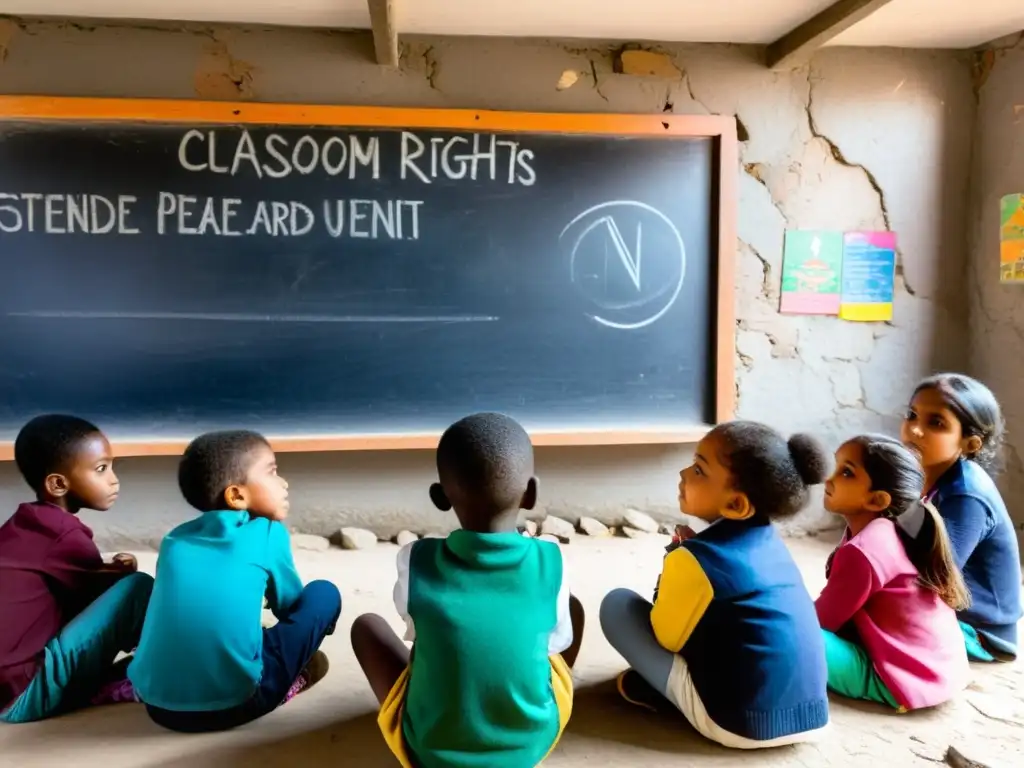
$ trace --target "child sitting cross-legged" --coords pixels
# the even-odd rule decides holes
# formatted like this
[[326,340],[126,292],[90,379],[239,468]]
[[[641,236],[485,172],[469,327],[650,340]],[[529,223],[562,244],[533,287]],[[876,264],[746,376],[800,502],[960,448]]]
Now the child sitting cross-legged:
[[932,706],[945,702],[967,685],[968,659],[955,611],[967,607],[969,598],[940,515],[934,508],[919,501],[925,477],[916,457],[896,439],[878,435],[865,435],[848,440],[836,452],[836,470],[826,484],[825,508],[846,520],[845,536],[826,566],[828,582],[815,604],[825,639],[829,688],[842,695],[882,703],[901,711]]
[[380,615],[359,616],[352,628],[353,649],[381,706],[378,722],[388,745],[404,768],[521,768],[538,765],[555,746],[570,716],[573,694],[570,670],[580,647],[583,619],[582,607],[569,593],[559,545],[521,535],[515,527],[519,509],[532,509],[538,499],[531,441],[522,427],[508,416],[488,413],[469,416],[450,427],[441,438],[436,454],[439,482],[430,487],[430,497],[439,510],[454,510],[461,527],[444,539],[422,539],[403,548],[398,554],[398,580],[394,590],[395,607],[406,626],[405,639],[414,642],[411,652]]
[[120,652],[130,652],[138,641],[153,584],[151,576],[138,572],[135,557],[125,553],[105,564],[88,528],[76,515],[86,509],[106,511],[114,505],[121,487],[114,471],[111,445],[97,426],[74,416],[55,414],[34,418],[20,431],[15,443],[15,462],[37,498],[21,505],[0,528],[0,722],[17,723],[36,721],[91,705],[135,701],[135,694],[125,674],[126,661],[114,661]]
[[631,666],[618,679],[619,692],[629,702],[658,712],[668,706],[678,709],[701,735],[724,746],[743,749],[772,747],[815,739],[829,725],[824,649],[812,602],[799,570],[771,521],[796,514],[808,503],[808,487],[824,480],[828,458],[818,443],[804,434],[787,439],[766,425],[736,420],[716,427],[698,444],[693,464],[680,473],[679,498],[681,512],[710,524],[701,532],[680,531],[678,546],[668,548],[654,603],[627,589],[618,589],[605,596],[599,617],[606,638]]
[[[169,729],[184,732],[219,731],[241,726],[267,714],[322,678],[327,673],[327,658],[318,648],[340,617],[341,599],[338,589],[328,581],[314,581],[304,587],[295,568],[288,532],[282,522],[288,514],[288,485],[278,473],[275,454],[264,437],[251,431],[205,433],[188,446],[179,466],[179,484],[184,498],[202,514],[171,531],[161,544],[153,594],[135,659],[127,671],[153,722]],[[279,623],[263,630],[261,619],[264,596]]]

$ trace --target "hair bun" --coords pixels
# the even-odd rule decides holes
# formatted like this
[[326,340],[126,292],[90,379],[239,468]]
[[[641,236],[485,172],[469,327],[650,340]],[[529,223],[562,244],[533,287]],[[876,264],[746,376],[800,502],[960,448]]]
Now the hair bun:
[[807,434],[799,433],[790,437],[787,443],[790,455],[804,484],[808,486],[822,483],[828,474],[829,462],[828,455],[822,444],[818,440]]

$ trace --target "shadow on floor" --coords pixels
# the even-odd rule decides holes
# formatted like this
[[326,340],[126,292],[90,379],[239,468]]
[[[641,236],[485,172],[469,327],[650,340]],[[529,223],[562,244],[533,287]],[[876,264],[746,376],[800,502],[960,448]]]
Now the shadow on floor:
[[577,689],[572,718],[569,722],[564,739],[569,740],[576,737],[592,741],[608,741],[635,746],[662,753],[683,755],[724,754],[725,751],[709,743],[693,730],[681,713],[656,714],[627,703],[618,695],[614,679]]
[[[189,736],[170,734],[152,723],[141,706],[118,706],[62,718],[58,729],[41,725],[19,726],[5,734],[5,749],[14,751],[44,742],[53,747],[57,741],[91,748],[130,741],[136,750],[153,749],[154,759],[144,764],[152,768],[242,768],[290,768],[329,761],[366,768],[394,768],[397,764],[384,743],[376,723],[376,713],[370,712],[299,732],[275,733],[276,728],[253,730],[253,725],[230,733]],[[733,753],[700,737],[680,714],[654,714],[625,703],[616,692],[614,680],[578,687],[572,716],[559,750],[568,758],[584,750],[591,753],[602,742],[626,745],[679,758],[687,765],[694,758],[728,759]],[[174,757],[166,757],[170,743],[181,744]],[[857,702],[853,708],[877,708]]]
[[[226,767],[243,766],[247,768],[292,768],[310,760],[320,761],[333,754],[345,764],[357,765],[361,768],[393,768],[397,764],[386,747],[377,727],[375,713],[368,714],[276,740],[214,747],[197,755],[187,755],[154,764],[154,768],[197,768],[197,764]],[[708,743],[693,731],[682,716],[655,716],[622,702],[615,690],[614,680],[577,689],[573,715],[563,739],[567,747],[577,740],[591,742],[610,741],[639,746],[651,751],[689,756],[708,755],[723,755],[729,752]]]
[[294,768],[305,765],[356,765],[362,768],[395,768],[397,763],[385,745],[376,724],[376,713],[368,713],[352,719],[331,724],[315,730],[294,734],[276,741],[219,746],[202,752],[201,756],[193,754],[151,764],[153,768],[195,768],[202,766],[261,768]]

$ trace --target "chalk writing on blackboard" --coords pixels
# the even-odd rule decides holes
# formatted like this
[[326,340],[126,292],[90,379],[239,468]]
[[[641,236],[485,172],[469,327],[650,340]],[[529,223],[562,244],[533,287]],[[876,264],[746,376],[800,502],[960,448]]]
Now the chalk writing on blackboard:
[[686,248],[680,232],[667,216],[652,206],[638,201],[616,200],[595,205],[578,214],[562,231],[561,238],[569,250],[570,279],[579,292],[593,305],[592,320],[608,327],[624,330],[632,330],[649,326],[666,314],[676,301],[684,285],[686,266]]
[[505,411],[554,441],[646,441],[648,433],[688,440],[692,427],[728,417],[732,391],[732,311],[717,275],[729,276],[734,148],[728,134],[700,135],[713,118],[666,138],[661,120],[566,118],[500,116],[231,105],[193,107],[167,103],[165,117],[120,111],[107,118],[10,118],[0,126],[0,275],[0,459],[28,414],[68,410],[102,424],[131,451],[168,451],[195,432],[249,424],[305,449],[422,446],[463,413],[481,409]]
[[[327,199],[315,205],[293,200],[206,196],[160,190],[155,201],[144,201],[134,194],[105,195],[51,191],[0,192],[0,233],[39,232],[55,235],[141,235],[136,208],[156,203],[156,234],[231,237],[258,236],[300,238],[320,229],[333,238],[419,240],[422,233],[422,199],[372,199],[362,197]],[[380,180],[390,158],[383,156],[381,138],[376,135],[336,134],[314,136],[306,133],[293,140],[278,133],[268,133],[257,142],[247,129],[209,130],[189,129],[177,141],[176,163],[188,173],[221,175],[258,180],[320,175],[327,178]],[[536,183],[535,154],[518,141],[487,134],[457,135],[425,138],[403,130],[396,158],[400,179],[429,185],[439,180],[493,183],[529,187]]]
[[[331,177],[344,176],[353,180],[366,168],[375,180],[381,178],[381,142],[377,136],[362,138],[355,134],[331,135],[322,141],[307,133],[292,141],[278,133],[268,133],[258,145],[246,129],[227,139],[216,130],[204,131],[193,129],[185,133],[179,143],[178,157],[181,167],[189,171],[235,175],[249,171],[259,178],[284,179],[293,174],[306,175],[321,172]],[[522,147],[518,141],[482,134],[435,137],[426,142],[414,133],[403,130],[399,162],[401,180],[415,178],[428,185],[437,178],[476,180],[483,177],[495,181],[503,179],[509,184],[532,186],[538,178],[532,164],[534,152]]]

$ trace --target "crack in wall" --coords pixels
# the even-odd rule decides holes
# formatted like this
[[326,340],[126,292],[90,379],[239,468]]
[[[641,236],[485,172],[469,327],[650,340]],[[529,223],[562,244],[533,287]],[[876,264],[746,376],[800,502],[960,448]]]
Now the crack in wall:
[[799,348],[796,342],[791,343],[784,343],[773,333],[755,325],[749,321],[744,319],[740,319],[736,321],[737,330],[757,334],[764,336],[770,347],[770,356],[775,359],[799,359],[801,355]]
[[64,19],[47,19],[35,18],[29,19],[13,16],[0,17],[0,19],[10,19],[23,33],[34,36],[39,34],[37,27],[44,30],[55,27],[60,29],[88,33],[92,33],[104,30],[119,30],[129,32],[139,31],[194,35],[212,39],[216,32],[215,27],[170,22],[164,23],[125,19],[107,19],[99,23],[88,23],[82,20]]
[[790,218],[774,195],[772,190],[765,177],[768,166],[762,162],[744,163],[742,167],[745,173],[756,180],[767,192],[772,205],[777,211],[787,225],[790,223]]
[[591,74],[593,81],[593,87],[595,91],[605,102],[609,102],[608,96],[602,91],[598,74],[596,61],[592,56],[588,56],[588,60],[590,64]]
[[19,29],[19,26],[15,20],[4,18],[0,18],[0,64],[4,63],[7,58],[11,44]]
[[[813,114],[813,102],[814,80],[812,67],[808,66],[807,72],[808,92],[807,101],[805,107],[810,132],[813,137],[823,142],[829,150],[832,157],[836,162],[846,167],[860,170],[878,197],[883,223],[887,232],[892,232],[891,221],[884,191],[873,172],[863,164],[851,162],[846,158],[838,145],[830,138],[819,130]],[[896,277],[900,279],[906,292],[912,296],[916,296],[916,292],[907,281],[902,253],[897,245],[896,252]]]
[[209,39],[198,62],[194,78],[194,92],[202,98],[225,99],[245,99],[254,97],[254,77],[256,69],[253,65],[234,56],[230,50],[227,41],[221,38],[215,31],[209,30],[205,34]]
[[975,51],[972,63],[972,85],[976,102],[980,101],[981,92],[997,62],[1005,53],[1018,49],[1024,42],[1024,29],[1012,41],[1001,45],[991,45],[979,51]]
[[761,293],[767,299],[771,300],[771,265],[769,261],[761,255],[755,247],[742,239],[738,239],[741,247],[746,247],[758,260],[761,264],[762,270],[762,286]]
[[764,176],[764,172],[766,167],[763,163],[757,162],[745,163],[743,167],[744,172],[758,182],[771,194],[771,190]]
[[751,138],[748,130],[743,122],[737,114],[734,118],[736,122],[737,132],[737,138],[739,142],[747,142]]
[[440,62],[433,45],[426,45],[415,42],[400,43],[399,68],[403,74],[407,73],[422,76],[431,90],[441,93],[442,91],[438,84],[440,73]]
[[437,80],[440,68],[438,58],[434,55],[434,46],[429,46],[424,49],[422,55],[425,77],[430,89],[441,92],[437,84]]
[[681,69],[682,74],[681,81],[685,86],[688,94],[692,101],[697,104],[707,112],[712,114],[712,110],[702,101],[697,97],[694,91],[691,78],[688,71],[685,69]]

